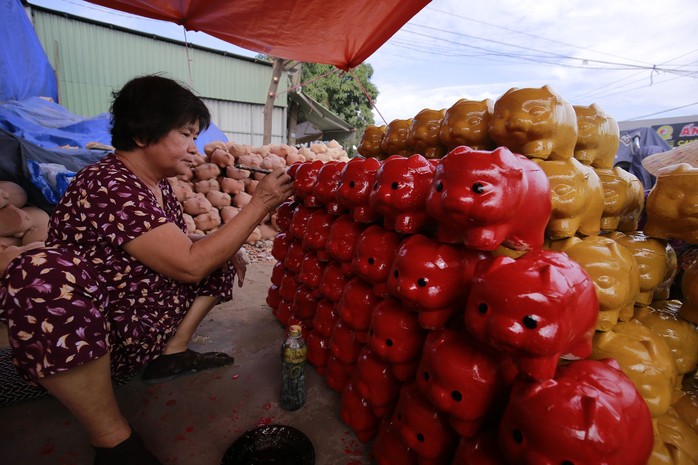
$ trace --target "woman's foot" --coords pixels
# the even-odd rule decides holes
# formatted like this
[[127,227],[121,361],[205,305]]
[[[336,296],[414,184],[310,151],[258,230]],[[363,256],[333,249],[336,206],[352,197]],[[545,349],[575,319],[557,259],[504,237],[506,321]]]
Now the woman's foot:
[[141,438],[136,432],[132,432],[130,437],[116,446],[111,448],[107,448],[95,447],[96,454],[95,456],[94,465],[162,465],[162,463],[151,453],[146,449]]

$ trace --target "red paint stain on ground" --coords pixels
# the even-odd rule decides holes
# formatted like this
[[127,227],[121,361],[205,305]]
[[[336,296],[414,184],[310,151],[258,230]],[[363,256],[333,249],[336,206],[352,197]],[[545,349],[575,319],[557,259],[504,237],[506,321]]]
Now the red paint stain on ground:
[[272,406],[271,403],[272,402],[268,402],[264,404],[264,409],[266,410],[270,410]]
[[218,400],[217,399],[217,397],[216,396],[213,396],[209,397],[209,400],[214,401]]
[[348,462],[347,461],[347,465],[361,465],[361,462],[357,460],[352,460]]
[[40,455],[45,456],[51,455],[55,450],[55,445],[51,442],[46,442],[41,448],[39,452]]
[[272,417],[263,417],[257,422],[257,426],[264,426],[268,425],[272,423],[273,419]]
[[183,435],[179,434],[175,436],[175,440],[178,441],[185,441],[186,439]]
[[236,374],[234,375],[233,375],[231,379],[236,380],[240,377],[238,376],[240,375]]
[[176,404],[176,400],[172,399],[171,399],[166,402],[167,407],[168,406],[172,406]]
[[193,426],[189,426],[186,428],[186,432],[191,432],[195,429],[194,428]]

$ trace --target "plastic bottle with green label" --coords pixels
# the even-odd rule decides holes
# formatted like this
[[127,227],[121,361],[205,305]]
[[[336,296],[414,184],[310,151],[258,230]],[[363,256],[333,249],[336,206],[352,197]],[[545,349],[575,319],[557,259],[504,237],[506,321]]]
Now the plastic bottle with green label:
[[305,378],[305,363],[307,352],[307,347],[302,336],[302,330],[300,325],[291,325],[289,329],[288,335],[281,349],[282,367],[282,387],[280,405],[284,410],[291,411],[299,409],[304,403],[305,399],[305,388],[304,384]]

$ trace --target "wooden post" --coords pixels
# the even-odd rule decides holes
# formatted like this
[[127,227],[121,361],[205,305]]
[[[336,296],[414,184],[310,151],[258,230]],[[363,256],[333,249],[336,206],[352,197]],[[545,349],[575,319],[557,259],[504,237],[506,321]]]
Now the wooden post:
[[279,58],[273,58],[272,77],[268,92],[264,109],[263,145],[271,144],[272,133],[273,111],[278,85],[283,69],[286,60]]

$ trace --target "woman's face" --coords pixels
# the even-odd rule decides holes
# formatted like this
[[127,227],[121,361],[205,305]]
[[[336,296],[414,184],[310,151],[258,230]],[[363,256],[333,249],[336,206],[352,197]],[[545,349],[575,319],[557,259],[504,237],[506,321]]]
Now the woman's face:
[[195,142],[199,132],[199,124],[198,121],[172,130],[157,142],[145,147],[148,159],[154,170],[159,176],[162,179],[179,175],[185,175],[190,174],[193,166],[194,157],[198,152]]

